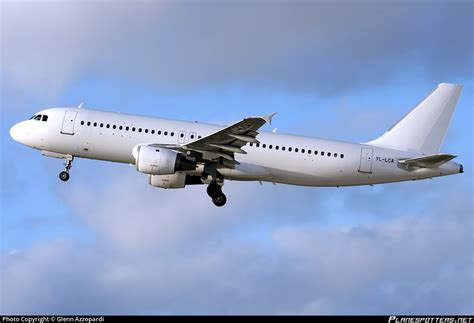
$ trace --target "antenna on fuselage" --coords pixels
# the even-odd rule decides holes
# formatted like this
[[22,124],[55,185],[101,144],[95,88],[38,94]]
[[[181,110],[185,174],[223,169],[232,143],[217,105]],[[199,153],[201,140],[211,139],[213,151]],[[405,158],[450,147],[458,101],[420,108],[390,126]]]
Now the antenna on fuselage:
[[83,106],[83,103],[81,102],[78,107],[80,110]]

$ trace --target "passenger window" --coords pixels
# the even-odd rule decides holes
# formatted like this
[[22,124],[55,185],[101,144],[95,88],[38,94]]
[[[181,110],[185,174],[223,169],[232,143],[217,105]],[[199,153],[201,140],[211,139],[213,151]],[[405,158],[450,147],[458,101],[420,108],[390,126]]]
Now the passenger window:
[[201,139],[203,137],[200,135],[199,134],[198,139]]
[[269,145],[269,149],[272,149],[274,147],[271,145]]
[[142,128],[139,128],[138,131],[139,132],[141,133],[142,132]]
[[314,155],[318,155],[318,151],[316,149],[314,152]]
[[113,129],[116,129],[116,125],[113,125]]
[[289,147],[288,150],[290,153],[292,151],[292,147]]
[[81,125],[84,125],[85,122],[83,121],[81,121]]
[[275,146],[275,149],[278,150],[279,150],[279,146]]
[[295,152],[298,152],[300,150],[297,148],[295,148]]
[[94,122],[93,126],[96,127],[97,126],[97,122]]
[[183,138],[184,137],[184,133],[180,133],[180,137]]
[[48,116],[47,115],[43,115],[42,117],[42,121],[46,122],[48,120]]
[[166,131],[165,130],[164,135],[167,136],[168,132]]
[[344,154],[342,154],[341,153],[340,158],[344,158]]
[[266,144],[262,144],[262,148],[266,148]]
[[154,134],[155,132],[155,130],[151,130],[151,134]]
[[160,135],[161,135],[161,130],[158,130],[157,134]]
[[110,128],[110,124],[108,124],[107,123],[106,128]]
[[282,148],[282,151],[286,151],[284,150],[286,149],[284,145]]
[[145,133],[148,133],[148,129],[145,129]]
[[321,156],[324,156],[324,151],[322,151],[321,154]]
[[327,156],[329,156],[330,158],[331,154],[330,151],[329,153],[328,151]]
[[122,130],[123,128],[123,126],[119,126],[119,130]]
[[174,136],[174,132],[172,132],[171,131],[170,136]]
[[302,149],[301,152],[304,153],[305,153],[305,149]]
[[134,127],[132,127],[132,132],[135,132],[136,128]]
[[90,126],[91,124],[91,122],[87,122],[87,126]]
[[337,157],[338,154],[336,153],[334,153],[334,157]]
[[193,139],[194,139],[194,135],[191,135],[190,138]]
[[311,150],[308,150],[308,154],[311,154]]
[[251,146],[253,146],[253,143],[248,144]]
[[103,128],[104,124],[102,123],[100,123],[100,127]]
[[258,149],[260,145],[260,143],[257,143],[256,146]]

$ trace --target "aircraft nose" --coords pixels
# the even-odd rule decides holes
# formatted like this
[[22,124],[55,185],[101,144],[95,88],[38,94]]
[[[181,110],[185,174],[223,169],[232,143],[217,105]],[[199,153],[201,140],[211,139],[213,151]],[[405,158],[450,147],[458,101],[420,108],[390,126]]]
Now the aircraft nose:
[[19,124],[15,124],[10,130],[10,135],[12,138],[14,140],[18,142],[20,141],[20,126]]

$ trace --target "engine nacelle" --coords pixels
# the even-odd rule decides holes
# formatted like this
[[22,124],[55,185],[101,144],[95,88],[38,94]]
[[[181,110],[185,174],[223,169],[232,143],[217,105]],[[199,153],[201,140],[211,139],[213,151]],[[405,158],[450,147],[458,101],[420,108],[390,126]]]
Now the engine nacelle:
[[149,184],[155,187],[158,187],[168,189],[184,188],[186,184],[186,174],[184,173],[174,173],[176,174],[166,175],[149,175]]
[[152,175],[170,175],[175,173],[178,171],[182,171],[195,170],[196,166],[195,162],[189,160],[184,156],[174,151],[163,148],[159,148],[143,145],[134,147],[133,154],[135,158],[136,169],[141,172]]

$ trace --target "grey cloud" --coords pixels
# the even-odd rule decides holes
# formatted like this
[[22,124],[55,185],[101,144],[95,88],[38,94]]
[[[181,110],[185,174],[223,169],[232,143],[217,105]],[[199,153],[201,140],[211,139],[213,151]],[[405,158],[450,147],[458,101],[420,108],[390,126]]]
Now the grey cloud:
[[[67,191],[60,190],[56,193],[72,205],[82,206],[75,210],[76,216],[87,226],[106,238],[109,242],[114,243],[110,247],[126,251],[143,253],[150,250],[165,249],[171,245],[175,248],[189,245],[192,241],[199,245],[201,241],[195,241],[196,236],[209,235],[217,239],[222,238],[219,229],[226,229],[244,227],[249,224],[262,222],[263,218],[270,223],[276,220],[283,212],[287,212],[286,221],[305,221],[314,214],[299,214],[300,205],[310,206],[321,201],[321,195],[311,189],[295,188],[290,192],[283,186],[275,187],[267,182],[263,187],[256,183],[243,183],[227,181],[223,191],[230,197],[224,216],[222,209],[215,208],[207,197],[204,186],[189,186],[184,190],[161,190],[147,185],[147,177],[133,170],[125,173],[122,166],[120,178],[114,178],[111,182],[103,177],[100,182],[87,177],[82,181],[82,172],[88,172],[88,169],[77,169],[76,178]],[[279,196],[283,199],[292,203],[274,203],[275,196]],[[252,209],[242,208],[242,201],[252,204]],[[257,212],[264,209],[268,212]]]
[[[146,177],[131,173],[120,178],[107,179],[100,185],[75,179],[68,192],[58,192],[78,221],[94,233],[89,241],[76,241],[69,238],[40,243],[27,250],[2,255],[0,276],[2,283],[0,307],[2,313],[112,313],[181,313],[291,313],[304,314],[379,313],[444,314],[473,312],[473,285],[472,232],[472,203],[468,198],[472,193],[471,186],[462,185],[456,194],[451,194],[448,186],[441,186],[421,202],[415,194],[402,194],[396,189],[391,192],[407,204],[422,203],[423,209],[414,208],[409,214],[393,200],[386,207],[398,210],[399,215],[370,224],[349,225],[344,223],[352,203],[350,198],[339,212],[331,214],[332,205],[323,202],[334,193],[306,190],[308,197],[300,197],[294,190],[265,187],[273,194],[261,194],[260,187],[249,183],[231,183],[225,189],[234,202],[222,209],[215,209],[204,196],[203,187],[195,187],[185,191],[163,191],[143,186]],[[265,224],[268,234],[261,238],[252,231]],[[287,199],[301,207],[290,212],[285,208]],[[311,195],[317,200],[316,211],[308,204]],[[328,216],[338,220],[337,225],[327,226]],[[276,205],[272,212],[267,210],[270,204]],[[363,199],[378,199],[375,195]],[[251,203],[262,198],[262,203]]]
[[[184,191],[163,191],[146,187],[146,177],[135,173],[115,178],[118,171],[102,174],[113,165],[96,170],[76,164],[68,192],[58,189],[57,196],[69,207],[77,225],[91,232],[91,239],[84,241],[71,238],[39,243],[26,250],[2,255],[0,266],[0,312],[5,313],[277,313],[473,313],[472,208],[472,183],[464,183],[452,191],[454,181],[446,181],[435,190],[427,184],[390,185],[380,189],[316,189],[229,182],[225,187],[230,200],[225,209],[218,210],[209,203],[203,187],[191,187]],[[296,7],[284,2],[269,6],[264,3],[139,3],[123,2],[112,7],[106,2],[64,2],[24,3],[2,2],[2,88],[23,95],[33,92],[54,95],[75,79],[89,73],[99,73],[129,80],[153,82],[158,86],[182,89],[238,83],[318,92],[346,90],[364,84],[384,82],[411,65],[417,66],[415,73],[425,73],[437,83],[439,78],[469,77],[472,70],[472,31],[469,27],[472,11],[471,2],[398,4],[361,3],[355,8],[350,4],[299,3]],[[351,225],[355,212],[376,221],[376,225]]]
[[[396,313],[418,313],[469,312],[472,307],[472,297],[464,301],[460,298],[472,292],[471,288],[461,286],[472,286],[472,255],[465,243],[472,240],[468,228],[464,226],[470,222],[467,217],[460,221],[434,211],[429,216],[401,217],[394,220],[360,228],[350,228],[344,231],[334,230],[318,230],[284,229],[277,233],[276,241],[281,243],[290,260],[302,275],[313,275],[320,278],[314,280],[314,289],[324,290],[335,307],[344,307],[347,312]],[[469,213],[466,209],[464,216]],[[455,276],[450,275],[457,272]]]
[[119,2],[112,5],[107,2],[2,2],[2,75],[8,88],[54,94],[73,80],[91,73],[98,73],[104,77],[123,78],[129,80],[151,82],[162,88],[185,89],[238,84],[251,86],[274,87],[325,94],[387,82],[403,74],[408,73],[426,77],[435,84],[442,81],[453,81],[472,76],[472,1],[438,2],[363,2],[254,2]]

